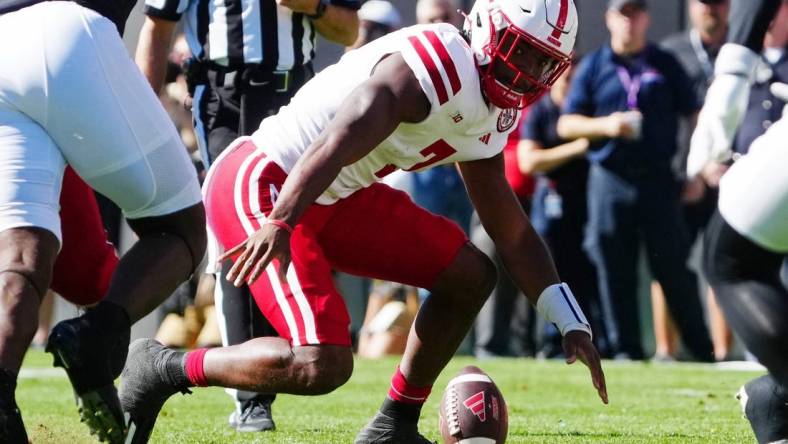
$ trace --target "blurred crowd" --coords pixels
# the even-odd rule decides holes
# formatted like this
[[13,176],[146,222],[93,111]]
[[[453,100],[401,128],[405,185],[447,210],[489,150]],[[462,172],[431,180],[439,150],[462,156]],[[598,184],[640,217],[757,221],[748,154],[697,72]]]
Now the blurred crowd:
[[[552,252],[561,278],[570,285],[594,329],[594,341],[605,358],[668,361],[677,359],[707,362],[741,358],[743,351],[738,349],[693,256],[694,246],[702,241],[704,228],[716,205],[718,184],[728,165],[710,165],[698,178],[688,179],[684,174],[690,134],[712,77],[715,57],[726,36],[729,0],[688,0],[689,28],[658,43],[647,40],[651,13],[646,0],[611,0],[604,14],[610,41],[586,54],[578,54],[573,65],[541,100],[526,110],[504,151],[507,177],[523,207]],[[555,327],[542,321],[504,272],[499,274],[499,280],[462,349],[479,357],[516,356],[562,357],[561,336]],[[354,336],[359,356],[375,357],[404,351],[407,332],[427,291],[387,282],[358,282],[366,300]],[[419,173],[397,172],[386,177],[386,184],[407,191],[416,203],[456,222],[479,248],[495,259],[495,247],[474,213],[456,167],[446,166]],[[163,307],[157,339],[166,345],[188,348],[222,344],[214,306],[215,276],[203,272],[181,286]],[[788,2],[783,2],[782,10],[768,34],[745,120],[736,138],[735,151],[743,155],[751,141],[778,119],[785,104],[770,94],[769,83],[788,80]],[[184,37],[178,36],[170,53],[167,79],[160,98],[176,124],[198,170],[203,168],[192,125],[188,92],[181,64],[191,56]],[[359,11],[359,38],[346,50],[351,50],[406,25],[395,6],[384,0],[367,0]],[[416,5],[417,23],[449,22],[461,28],[464,19],[455,0],[419,0]],[[119,212],[110,205],[102,205],[102,216],[116,246]],[[45,342],[52,310],[51,297],[42,306],[41,324],[35,343]],[[650,344],[643,325],[653,325],[654,345]]]

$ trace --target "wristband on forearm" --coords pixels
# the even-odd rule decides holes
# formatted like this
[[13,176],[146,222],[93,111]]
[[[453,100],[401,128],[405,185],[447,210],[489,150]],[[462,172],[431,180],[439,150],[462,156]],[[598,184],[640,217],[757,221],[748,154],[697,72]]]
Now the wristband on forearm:
[[578,330],[586,332],[592,336],[592,331],[588,322],[566,282],[549,286],[543,290],[536,304],[537,311],[548,321],[554,323],[564,337],[569,331]]
[[269,219],[264,222],[264,224],[268,224],[276,226],[283,229],[289,233],[290,234],[294,233],[293,232],[293,228],[283,220],[271,219]]

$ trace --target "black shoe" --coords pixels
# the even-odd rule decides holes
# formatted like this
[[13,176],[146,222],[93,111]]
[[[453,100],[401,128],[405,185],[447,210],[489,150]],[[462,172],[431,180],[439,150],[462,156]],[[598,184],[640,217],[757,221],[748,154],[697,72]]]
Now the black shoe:
[[97,435],[99,440],[114,443],[122,443],[125,432],[124,419],[114,382],[123,366],[128,348],[130,330],[122,328],[117,331],[109,331],[98,327],[89,314],[78,317],[58,323],[53,329],[48,339],[46,351],[54,355],[54,366],[59,366],[65,369],[73,388],[81,420],[89,427],[91,434]]
[[417,422],[403,421],[393,418],[379,411],[373,418],[359,433],[356,437],[354,443],[359,444],[433,444],[433,442],[427,439],[418,432]]
[[27,444],[29,442],[22,419],[21,414],[15,402],[0,399],[0,442],[10,444]]
[[737,395],[745,415],[749,421],[757,440],[760,444],[773,443],[788,443],[788,391],[781,387],[771,375],[765,375],[750,381],[741,387]]
[[236,410],[230,414],[228,421],[231,427],[240,432],[259,432],[275,430],[275,424],[272,418],[271,403],[270,399],[252,399],[252,400],[242,403],[240,411]]
[[162,407],[168,398],[178,392],[191,393],[182,370],[173,371],[168,367],[174,360],[181,369],[184,353],[173,350],[164,346],[152,339],[139,339],[130,345],[126,367],[122,371],[119,397],[124,412],[128,420],[127,425],[128,431],[124,444],[136,444],[147,443],[154,427],[158,415]]

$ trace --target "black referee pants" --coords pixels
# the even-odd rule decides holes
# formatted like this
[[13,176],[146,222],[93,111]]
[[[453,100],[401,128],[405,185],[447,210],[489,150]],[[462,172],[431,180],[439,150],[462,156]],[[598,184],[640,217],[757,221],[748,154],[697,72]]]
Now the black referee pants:
[[[225,148],[237,138],[244,135],[250,135],[257,129],[264,118],[276,114],[281,106],[286,105],[295,93],[313,74],[311,65],[292,70],[285,82],[281,77],[273,78],[267,83],[257,78],[254,86],[250,86],[246,75],[241,71],[230,73],[209,71],[207,85],[199,85],[195,88],[193,106],[194,127],[198,139],[206,170]],[[219,320],[226,333],[227,345],[239,344],[259,336],[277,336],[276,332],[254,303],[248,287],[237,288],[224,278],[231,265],[231,261],[226,261],[217,279],[216,303],[220,305],[222,315]],[[236,391],[235,397],[240,407],[252,400],[268,400],[272,403],[276,395],[242,391]]]

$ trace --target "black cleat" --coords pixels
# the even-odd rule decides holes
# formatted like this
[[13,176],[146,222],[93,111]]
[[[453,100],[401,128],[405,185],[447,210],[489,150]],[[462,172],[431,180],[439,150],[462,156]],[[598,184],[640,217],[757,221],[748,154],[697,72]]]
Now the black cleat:
[[168,398],[178,392],[191,393],[186,384],[185,375],[181,375],[181,383],[175,382],[179,377],[168,372],[168,363],[173,357],[177,358],[180,366],[184,353],[173,350],[164,346],[152,339],[138,339],[131,344],[128,357],[127,364],[122,373],[120,388],[120,400],[123,410],[128,418],[126,444],[138,444],[147,443],[153,430],[158,415],[162,407]]
[[81,420],[89,427],[91,434],[97,435],[99,440],[111,443],[122,443],[125,435],[124,419],[114,384],[114,380],[119,374],[126,356],[129,340],[129,331],[112,334],[95,326],[87,315],[57,323],[49,336],[46,351],[54,355],[54,366],[64,367],[73,388]]
[[20,412],[14,401],[0,399],[0,442],[10,444],[28,444],[29,441],[25,429]]
[[253,399],[243,403],[240,411],[236,410],[230,414],[228,422],[232,428],[239,432],[259,432],[275,430],[275,424],[272,418],[271,407],[271,401],[268,399]]
[[418,432],[417,422],[403,421],[393,418],[379,411],[366,426],[359,433],[356,437],[354,443],[359,444],[432,444],[434,443],[427,439]]
[[737,395],[745,415],[749,421],[756,438],[760,444],[788,444],[788,391],[781,387],[771,375],[765,375],[750,381],[741,387]]

